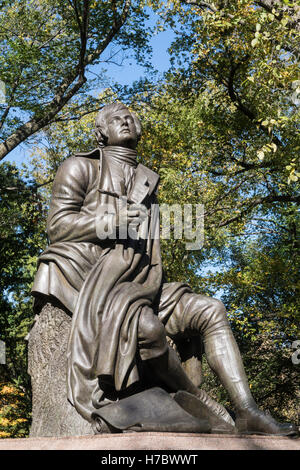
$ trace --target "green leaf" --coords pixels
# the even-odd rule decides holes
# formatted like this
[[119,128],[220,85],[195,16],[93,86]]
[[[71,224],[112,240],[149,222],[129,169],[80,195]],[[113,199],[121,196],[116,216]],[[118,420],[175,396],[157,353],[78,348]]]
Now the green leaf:
[[261,150],[257,152],[257,154],[258,158],[262,161],[263,160],[265,156],[264,151]]
[[271,143],[271,147],[272,147],[274,154],[277,150],[277,145],[275,143]]

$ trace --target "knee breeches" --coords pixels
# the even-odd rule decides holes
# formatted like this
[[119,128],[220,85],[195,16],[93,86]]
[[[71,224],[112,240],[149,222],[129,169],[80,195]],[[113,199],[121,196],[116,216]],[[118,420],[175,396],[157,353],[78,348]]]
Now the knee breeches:
[[166,336],[168,336],[174,340],[188,338],[192,336],[200,336],[204,337],[224,327],[229,328],[229,325],[224,304],[218,300],[207,296],[187,292],[183,294],[165,323],[160,320],[160,315],[155,315],[150,307],[144,307],[140,316],[138,330],[138,342],[141,359],[144,360],[151,359],[160,356],[165,353],[168,347]]
[[186,338],[191,336],[200,335],[204,337],[224,327],[229,327],[226,311],[225,307],[221,301],[208,296],[192,293],[185,293],[176,305],[173,311],[165,323],[165,328],[168,336],[174,340],[178,337]]

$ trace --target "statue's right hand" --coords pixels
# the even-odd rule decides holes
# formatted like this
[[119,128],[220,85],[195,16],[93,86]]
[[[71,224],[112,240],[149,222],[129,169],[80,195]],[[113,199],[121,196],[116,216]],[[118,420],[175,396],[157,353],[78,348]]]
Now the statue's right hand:
[[145,206],[141,204],[130,204],[132,205],[127,205],[120,208],[120,209],[116,215],[116,220],[115,222],[117,227],[128,227],[128,225],[134,225],[138,226],[143,222],[148,215],[147,210]]

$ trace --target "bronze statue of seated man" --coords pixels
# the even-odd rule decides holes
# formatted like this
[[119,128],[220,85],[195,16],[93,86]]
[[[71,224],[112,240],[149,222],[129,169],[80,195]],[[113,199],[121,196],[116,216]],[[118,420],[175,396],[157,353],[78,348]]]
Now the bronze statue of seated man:
[[[86,420],[90,421],[103,404],[131,395],[152,385],[158,385],[170,393],[184,391],[205,400],[203,393],[186,374],[177,355],[167,342],[167,336],[176,344],[192,337],[203,343],[207,361],[229,394],[236,417],[235,426],[238,432],[285,435],[297,433],[294,425],[277,422],[258,408],[251,394],[238,347],[232,333],[223,303],[213,298],[193,293],[188,285],[177,282],[167,283],[164,279],[160,252],[159,231],[159,216],[156,196],[159,178],[156,173],[137,162],[137,146],[141,133],[141,126],[138,118],[119,102],[103,107],[96,119],[96,135],[99,147],[91,152],[70,157],[62,163],[55,178],[47,227],[50,244],[41,256],[33,290],[34,296],[58,299],[73,315],[68,352],[68,399]],[[133,236],[120,236],[127,232]]]

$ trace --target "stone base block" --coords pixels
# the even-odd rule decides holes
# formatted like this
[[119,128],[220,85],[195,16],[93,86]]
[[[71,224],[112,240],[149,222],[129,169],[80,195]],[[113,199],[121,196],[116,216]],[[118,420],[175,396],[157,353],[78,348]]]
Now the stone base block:
[[218,435],[202,434],[170,433],[164,433],[147,432],[143,433],[107,434],[95,436],[87,436],[48,438],[8,439],[0,440],[0,450],[101,450],[109,450],[113,451],[120,450],[180,450],[184,451],[193,450],[294,450],[300,450],[300,438],[295,438],[264,436]]

